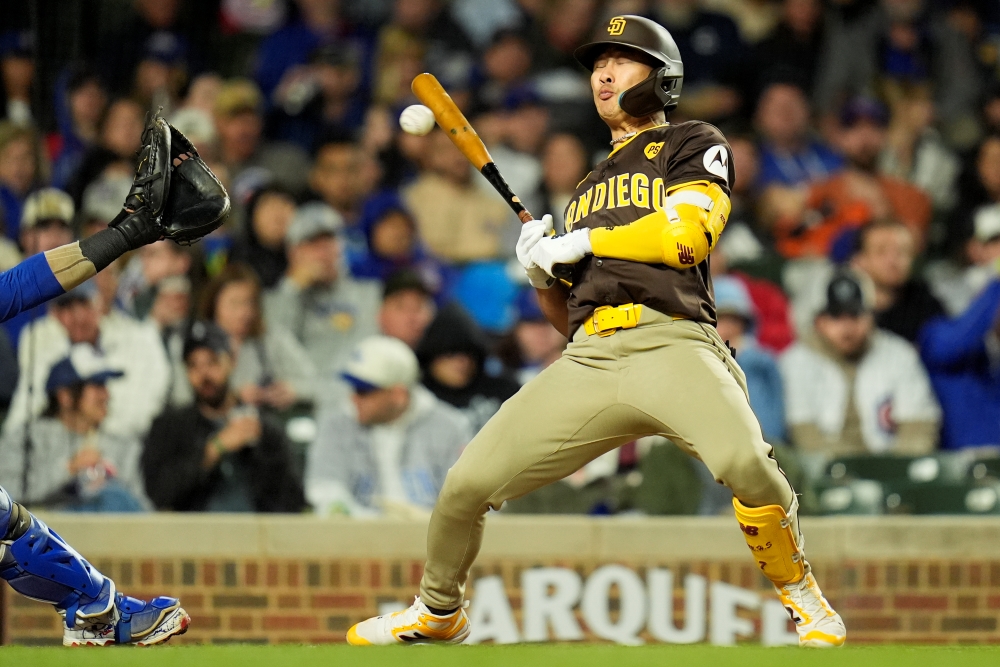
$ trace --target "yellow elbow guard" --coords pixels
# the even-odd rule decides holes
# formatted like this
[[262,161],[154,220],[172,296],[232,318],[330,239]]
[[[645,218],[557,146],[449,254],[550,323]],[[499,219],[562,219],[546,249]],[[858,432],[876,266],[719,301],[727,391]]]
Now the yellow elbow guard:
[[746,541],[763,574],[775,585],[780,586],[800,581],[805,574],[805,564],[793,532],[791,520],[778,504],[755,508],[746,507],[735,497],[733,503],[737,519]]
[[730,199],[717,184],[700,181],[674,187],[664,199],[662,209],[624,226],[593,229],[591,233],[592,248],[594,255],[650,263],[663,263],[675,269],[686,269],[701,263],[714,248],[725,225],[731,209]]
[[701,263],[715,247],[727,221],[731,208],[731,201],[718,184],[701,181],[679,186],[669,191],[664,201],[664,210],[669,222],[663,233],[663,262],[669,266],[676,268],[687,268]]

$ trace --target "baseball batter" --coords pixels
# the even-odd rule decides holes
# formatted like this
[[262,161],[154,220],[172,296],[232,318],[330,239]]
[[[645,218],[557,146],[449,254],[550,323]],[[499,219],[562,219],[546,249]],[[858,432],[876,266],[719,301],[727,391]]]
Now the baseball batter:
[[[611,154],[582,181],[565,212],[567,234],[553,238],[551,216],[525,224],[516,248],[547,318],[571,340],[562,357],[509,399],[473,440],[448,475],[429,524],[428,555],[418,599],[408,610],[367,620],[350,629],[347,640],[356,646],[420,641],[461,642],[471,632],[463,601],[469,571],[480,548],[486,511],[568,475],[609,450],[645,435],[663,435],[705,463],[717,480],[732,489],[738,524],[763,574],[771,580],[797,628],[800,646],[842,646],[846,633],[843,622],[824,598],[804,557],[795,493],[779,468],[749,405],[744,375],[718,333],[708,260],[730,212],[729,190],[734,177],[730,147],[717,128],[699,121],[667,125],[664,113],[676,107],[684,74],[678,49],[667,30],[646,18],[626,15],[610,19],[598,40],[577,49],[575,56],[588,70],[596,109],[611,131]],[[551,277],[556,263],[574,266],[571,286]]]

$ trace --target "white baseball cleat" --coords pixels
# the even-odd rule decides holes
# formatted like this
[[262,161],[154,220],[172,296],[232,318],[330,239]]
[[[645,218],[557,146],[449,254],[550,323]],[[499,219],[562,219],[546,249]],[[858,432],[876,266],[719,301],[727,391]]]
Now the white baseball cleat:
[[828,603],[812,574],[808,573],[796,583],[790,583],[776,588],[781,602],[796,625],[800,646],[825,648],[842,646],[846,639],[846,628],[841,618]]
[[431,612],[418,596],[412,606],[402,611],[368,619],[351,627],[347,634],[347,642],[352,645],[359,646],[425,643],[460,643],[468,637],[471,628],[464,606],[447,615],[437,615]]

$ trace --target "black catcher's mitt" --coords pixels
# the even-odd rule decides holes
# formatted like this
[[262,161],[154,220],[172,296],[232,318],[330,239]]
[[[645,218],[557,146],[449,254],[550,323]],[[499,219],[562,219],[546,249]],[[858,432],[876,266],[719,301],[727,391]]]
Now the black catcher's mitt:
[[138,153],[138,164],[131,191],[125,200],[125,207],[132,212],[144,207],[155,219],[162,214],[171,182],[171,129],[167,122],[156,113],[148,121],[141,137],[142,144]]
[[169,191],[160,222],[164,237],[182,244],[189,244],[217,229],[225,220],[230,210],[230,200],[224,186],[201,158],[194,146],[182,133],[172,126],[168,126],[170,133],[170,151],[173,168]]

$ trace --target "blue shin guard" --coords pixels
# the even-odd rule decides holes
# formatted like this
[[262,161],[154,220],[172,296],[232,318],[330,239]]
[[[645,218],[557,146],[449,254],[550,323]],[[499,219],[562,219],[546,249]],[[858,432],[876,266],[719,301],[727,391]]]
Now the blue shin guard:
[[5,490],[0,486],[0,578],[6,580],[15,591],[27,597],[52,604],[64,615],[67,628],[73,628],[101,618],[111,618],[116,596],[114,583],[99,572],[57,534],[21,506],[13,502]]

